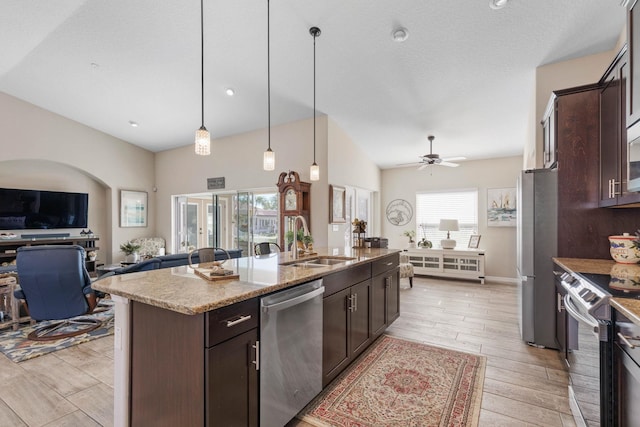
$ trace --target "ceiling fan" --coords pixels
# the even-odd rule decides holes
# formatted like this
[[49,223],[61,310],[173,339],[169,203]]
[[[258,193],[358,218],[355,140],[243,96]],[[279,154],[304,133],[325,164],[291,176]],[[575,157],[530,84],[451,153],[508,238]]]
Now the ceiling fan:
[[418,170],[421,170],[425,168],[430,165],[436,165],[452,167],[457,167],[460,165],[452,162],[460,160],[465,160],[465,157],[460,157],[440,158],[439,154],[433,153],[432,145],[435,138],[433,135],[427,137],[430,143],[430,150],[429,154],[424,155],[420,156],[421,161],[417,162],[402,164],[397,166],[410,165],[419,165]]

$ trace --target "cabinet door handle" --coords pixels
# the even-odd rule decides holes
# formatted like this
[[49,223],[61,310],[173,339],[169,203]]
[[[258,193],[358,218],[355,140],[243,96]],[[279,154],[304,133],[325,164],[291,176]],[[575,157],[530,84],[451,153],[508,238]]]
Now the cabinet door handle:
[[617,185],[621,186],[621,182],[616,182],[615,179],[612,179],[612,197],[614,197],[621,194],[621,192],[620,191],[616,192],[616,187]]
[[353,312],[354,310],[353,301],[353,297],[352,295],[348,295],[346,300],[347,302],[347,307],[348,311]]
[[238,318],[234,320],[227,320],[226,327],[232,327],[243,322],[247,321],[251,319],[251,315],[247,315],[245,316],[241,316]]
[[385,288],[387,288],[387,290],[390,286],[391,278],[391,276],[387,276],[389,277],[385,277]]
[[356,294],[358,293],[354,294],[354,311],[357,311],[358,307],[358,300],[357,298],[358,294]]
[[389,266],[393,265],[393,262],[390,262],[386,263],[387,266]]
[[259,351],[260,346],[260,342],[256,340],[256,343],[251,347],[256,350],[255,351],[255,358],[252,362],[255,366],[256,371],[259,371],[260,367],[260,349]]
[[557,293],[557,310],[558,312],[562,312],[564,309],[563,301],[563,297],[561,294]]
[[620,332],[618,332],[617,335],[623,343],[631,349],[635,349],[637,346],[631,343],[629,340],[634,340],[634,338],[625,336]]

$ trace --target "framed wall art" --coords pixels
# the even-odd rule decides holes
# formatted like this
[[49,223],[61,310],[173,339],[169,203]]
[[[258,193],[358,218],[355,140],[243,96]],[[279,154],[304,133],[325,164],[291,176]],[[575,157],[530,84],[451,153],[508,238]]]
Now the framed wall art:
[[346,223],[345,201],[346,191],[345,187],[330,185],[329,215],[330,213],[329,223]]
[[148,208],[147,197],[147,192],[139,191],[121,190],[120,211],[120,227],[147,227],[147,212]]
[[482,235],[471,235],[470,238],[468,245],[468,248],[476,249],[479,247],[479,243],[481,236]]
[[497,188],[495,189],[487,189],[487,218],[488,226],[495,227],[516,227],[516,188]]

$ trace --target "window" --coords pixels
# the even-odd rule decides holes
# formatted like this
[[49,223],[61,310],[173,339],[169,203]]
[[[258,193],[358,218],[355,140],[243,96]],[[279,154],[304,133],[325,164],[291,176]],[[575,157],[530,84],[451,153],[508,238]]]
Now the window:
[[417,227],[416,234],[418,242],[425,237],[433,243],[437,248],[441,239],[446,239],[446,231],[438,231],[440,219],[458,219],[460,231],[454,231],[450,233],[451,238],[457,241],[457,248],[466,247],[471,235],[477,234],[478,226],[478,216],[477,189],[463,189],[461,190],[453,190],[433,192],[416,193],[416,221]]

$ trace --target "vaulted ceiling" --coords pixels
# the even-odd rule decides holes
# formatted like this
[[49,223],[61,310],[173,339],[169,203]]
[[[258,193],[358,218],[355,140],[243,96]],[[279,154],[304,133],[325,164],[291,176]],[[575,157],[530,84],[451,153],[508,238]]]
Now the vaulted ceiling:
[[[434,151],[445,157],[489,158],[522,154],[534,92],[535,67],[613,49],[624,26],[626,12],[618,0],[510,0],[505,8],[493,11],[486,0],[443,1],[425,0],[270,0],[271,50],[272,126],[313,116],[313,39],[308,30],[317,25],[323,32],[317,40],[317,112],[328,115],[383,168],[417,160],[417,156],[428,152],[427,134],[435,134]],[[200,125],[200,1],[155,0],[56,0],[8,0],[0,2],[0,90],[9,94],[152,151],[160,151],[193,143],[194,132]],[[267,124],[267,0],[205,0],[205,124],[214,138],[264,128]],[[400,27],[408,29],[408,38],[402,43],[394,41],[391,32]],[[225,95],[226,88],[234,88],[234,97]],[[278,141],[272,141],[273,150],[278,150]]]

